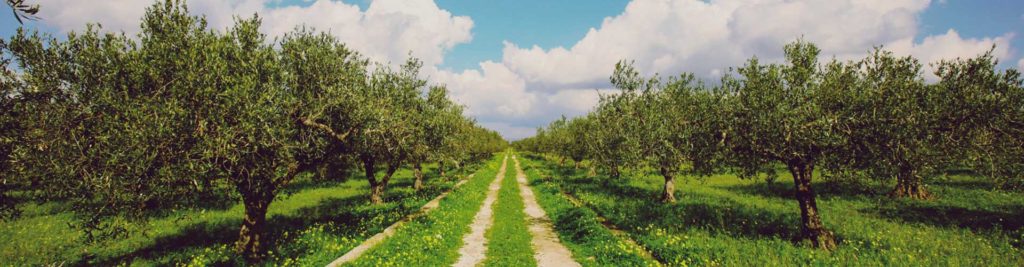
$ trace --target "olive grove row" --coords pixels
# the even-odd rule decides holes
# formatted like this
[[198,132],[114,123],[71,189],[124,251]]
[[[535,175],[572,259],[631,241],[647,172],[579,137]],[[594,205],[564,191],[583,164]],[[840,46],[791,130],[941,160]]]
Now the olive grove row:
[[621,168],[653,168],[665,178],[663,201],[674,202],[673,178],[682,173],[703,176],[715,173],[734,172],[742,177],[775,176],[775,166],[784,165],[792,175],[801,212],[803,236],[818,247],[829,249],[835,246],[833,234],[822,226],[811,181],[817,166],[822,175],[844,175],[874,179],[892,179],[896,182],[890,196],[924,199],[930,198],[923,179],[954,167],[968,168],[1008,189],[1020,189],[1024,183],[1024,91],[1019,70],[997,70],[997,62],[989,52],[973,58],[949,60],[933,63],[938,82],[926,82],[921,63],[911,57],[900,57],[879,48],[860,61],[818,63],[820,50],[813,44],[801,40],[785,46],[785,62],[781,64],[764,64],[755,57],[713,85],[706,84],[687,73],[665,79],[659,76],[643,77],[627,61],[617,64],[610,81],[621,93],[603,96],[595,110],[581,117],[558,120],[539,130],[537,136],[513,143],[519,149],[552,154],[578,162],[589,159],[606,171],[608,177],[619,177]]
[[301,27],[278,39],[270,40],[260,32],[260,18],[238,19],[233,27],[222,31],[208,28],[204,18],[189,15],[183,1],[160,1],[147,9],[139,36],[101,32],[98,25],[60,39],[21,29],[13,36],[0,42],[0,182],[0,201],[4,217],[16,216],[18,208],[11,194],[39,201],[63,201],[78,216],[79,227],[96,237],[123,234],[126,229],[117,222],[142,219],[176,210],[241,201],[246,209],[236,250],[252,260],[263,257],[267,208],[281,190],[300,175],[308,172],[323,179],[344,179],[348,167],[362,168],[370,185],[372,203],[379,203],[392,175],[403,165],[415,169],[416,187],[422,185],[422,163],[438,161],[440,170],[487,158],[508,145],[497,133],[477,126],[449,96],[444,85],[430,86],[419,77],[420,61],[411,58],[396,70],[385,64],[373,64],[331,35]]

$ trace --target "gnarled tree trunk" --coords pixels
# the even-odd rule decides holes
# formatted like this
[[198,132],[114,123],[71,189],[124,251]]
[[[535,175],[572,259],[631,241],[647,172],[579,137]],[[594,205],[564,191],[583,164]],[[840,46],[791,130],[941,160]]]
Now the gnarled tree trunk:
[[243,200],[245,211],[243,223],[240,230],[238,240],[235,247],[236,252],[242,254],[246,260],[253,262],[257,262],[265,258],[266,227],[266,214],[273,197],[273,193],[265,192],[249,192],[243,194]]
[[415,179],[414,184],[414,190],[418,190],[422,189],[423,185],[423,179],[424,175],[422,171],[422,166],[420,163],[416,163],[413,170]]
[[662,202],[669,203],[673,203],[677,201],[674,195],[675,188],[674,183],[674,177],[673,173],[670,169],[665,167],[661,167],[660,170],[661,173],[664,178],[664,182],[663,193],[661,199]]
[[901,198],[922,199],[929,199],[931,196],[924,188],[921,177],[917,173],[916,171],[911,168],[903,168],[897,175],[897,184],[894,190],[890,194],[891,197]]
[[376,177],[376,164],[375,160],[371,157],[363,157],[362,159],[364,166],[365,175],[369,183],[371,192],[370,196],[370,200],[372,204],[383,204],[383,198],[384,190],[388,181],[385,179],[378,180]]
[[367,173],[367,177],[369,181],[371,188],[371,204],[383,204],[384,202],[383,198],[385,191],[390,179],[398,168],[398,164],[390,163],[383,176],[379,180],[375,177],[374,173],[374,169],[371,162],[371,166],[366,167]]
[[796,190],[796,198],[801,209],[802,231],[803,238],[811,240],[813,246],[827,250],[833,250],[836,246],[834,234],[826,229],[821,221],[819,212],[816,203],[815,195],[811,185],[813,170],[813,165],[799,160],[793,160],[787,164],[790,171],[793,177]]

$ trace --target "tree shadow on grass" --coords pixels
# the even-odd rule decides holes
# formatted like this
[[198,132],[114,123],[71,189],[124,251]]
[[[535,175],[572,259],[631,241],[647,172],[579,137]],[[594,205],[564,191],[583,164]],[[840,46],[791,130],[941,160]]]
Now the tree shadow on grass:
[[860,212],[884,218],[888,218],[910,223],[920,223],[942,227],[951,227],[969,229],[976,232],[982,232],[994,230],[1007,231],[1020,231],[1024,224],[1024,206],[1017,205],[990,207],[992,210],[983,210],[940,203],[921,201],[898,200],[881,203],[876,208],[868,209],[861,209]]
[[680,196],[676,203],[669,204],[658,202],[656,197],[661,193],[622,183],[610,183],[606,185],[587,185],[586,181],[575,180],[573,185],[568,185],[574,193],[585,193],[595,198],[612,200],[604,203],[591,203],[590,207],[623,229],[640,229],[652,225],[662,229],[678,231],[689,229],[697,229],[737,237],[753,239],[773,238],[800,240],[799,214],[779,212],[756,207],[718,196],[689,192],[677,192]]
[[[450,187],[445,185],[430,186],[416,192],[405,187],[411,187],[412,181],[400,180],[390,185],[385,196],[385,205],[370,206],[368,193],[353,196],[325,199],[313,206],[301,208],[289,215],[276,215],[268,217],[266,243],[270,251],[288,240],[283,237],[285,233],[298,231],[319,223],[333,223],[336,227],[327,231],[332,234],[346,236],[354,236],[378,232],[403,216],[418,209],[420,204]],[[86,259],[74,265],[93,265],[108,266],[131,262],[138,259],[160,259],[176,252],[224,244],[231,245],[238,237],[241,218],[233,218],[228,220],[195,223],[183,227],[179,232],[167,236],[157,237],[151,245],[142,247],[124,255],[94,261]],[[233,257],[229,261],[220,263],[226,265],[242,265],[241,258]],[[383,222],[373,219],[380,216],[387,218]],[[188,255],[181,255],[186,258],[172,260],[188,260]]]
[[[652,225],[659,228],[674,232],[696,229],[739,238],[756,239],[778,238],[796,243],[801,241],[800,217],[795,204],[791,212],[772,210],[712,194],[676,190],[678,201],[671,204],[661,203],[658,199],[661,193],[659,188],[646,188],[630,183],[626,176],[614,179],[601,175],[590,177],[571,168],[562,168],[552,164],[540,163],[538,167],[551,169],[555,177],[543,177],[535,180],[533,184],[551,182],[559,184],[563,191],[578,198],[582,195],[586,195],[594,202],[586,202],[587,206],[622,229],[643,229]],[[770,196],[793,199],[792,195],[784,190],[780,184],[775,184],[779,189],[765,193]],[[747,190],[764,190],[763,186]],[[844,237],[838,236],[840,243]]]
[[[888,189],[885,185],[877,184],[860,183],[854,184],[846,182],[836,181],[822,181],[814,183],[813,188],[815,192],[817,199],[821,200],[842,199],[860,199],[866,197],[872,197],[883,196]],[[791,182],[776,182],[772,183],[756,182],[755,183],[723,186],[717,186],[720,188],[735,192],[739,194],[759,196],[769,198],[778,198],[787,200],[791,200],[795,199],[795,189]]]

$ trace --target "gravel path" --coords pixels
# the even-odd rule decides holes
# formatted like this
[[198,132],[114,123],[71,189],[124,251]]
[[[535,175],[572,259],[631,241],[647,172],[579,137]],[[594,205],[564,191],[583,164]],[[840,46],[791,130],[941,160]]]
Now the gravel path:
[[525,175],[520,166],[519,162],[515,156],[512,157],[515,162],[516,175],[520,190],[525,206],[525,212],[528,216],[530,233],[532,236],[532,242],[535,253],[534,255],[538,266],[544,267],[549,266],[582,266],[573,259],[570,251],[560,242],[558,237],[554,230],[551,222],[544,211],[537,202],[532,190],[529,186]]

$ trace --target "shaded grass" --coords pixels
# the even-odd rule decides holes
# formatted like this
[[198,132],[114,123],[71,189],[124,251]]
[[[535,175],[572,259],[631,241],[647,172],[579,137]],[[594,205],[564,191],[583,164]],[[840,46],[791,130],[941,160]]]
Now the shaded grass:
[[[219,208],[177,211],[170,216],[149,219],[143,225],[135,225],[132,234],[123,239],[86,243],[81,233],[68,225],[74,220],[73,214],[60,210],[60,203],[25,204],[25,214],[18,220],[0,223],[0,263],[15,265],[173,265],[177,264],[206,265],[242,265],[241,259],[231,251],[242,218],[243,208],[240,204]],[[395,175],[395,181],[387,193],[388,204],[376,206],[369,205],[367,199],[369,190],[364,177],[356,175],[344,182],[313,183],[307,180],[298,180],[272,203],[268,212],[268,246],[271,255],[265,265],[323,265],[383,228],[414,210],[434,196],[452,186],[454,182],[441,179],[430,179],[425,190],[417,192],[411,189],[412,178],[411,171],[403,170]]]
[[534,190],[538,202],[551,218],[561,241],[571,250],[575,259],[583,266],[657,266],[659,262],[643,257],[641,252],[636,247],[629,244],[623,239],[615,235],[600,222],[596,213],[587,207],[579,207],[572,204],[562,193],[557,182],[542,174],[542,170],[537,167],[539,163],[536,157],[519,157],[530,185]]
[[447,266],[453,264],[458,258],[458,250],[462,243],[462,238],[469,230],[469,225],[476,213],[480,208],[486,195],[488,185],[494,180],[502,161],[502,156],[498,155],[487,163],[472,179],[462,186],[456,189],[441,201],[438,208],[423,216],[418,217],[398,228],[395,234],[367,252],[349,266]]
[[524,202],[517,182],[514,162],[510,156],[504,179],[494,205],[494,223],[487,231],[486,235],[488,242],[485,262],[483,262],[484,266],[536,266],[536,262],[533,256],[531,237],[527,224]]
[[[818,201],[824,224],[838,236],[840,242],[837,250],[830,252],[813,249],[799,241],[799,211],[796,201],[792,200],[792,184],[785,173],[771,186],[729,175],[717,175],[698,182],[692,179],[682,179],[677,184],[678,203],[662,204],[656,201],[663,181],[658,175],[640,173],[621,180],[611,180],[602,176],[591,178],[568,168],[560,168],[548,161],[540,161],[538,167],[564,190],[574,195],[599,214],[626,231],[660,261],[673,266],[696,265],[844,265],[950,266],[1024,266],[1024,257],[1019,246],[1024,194],[988,191],[974,182],[933,183],[929,188],[938,198],[931,201],[893,199],[883,196],[889,185],[882,183],[866,183],[863,188],[843,188],[843,184],[815,183],[815,188],[822,188]],[[954,178],[979,182],[979,178],[963,176]]]

